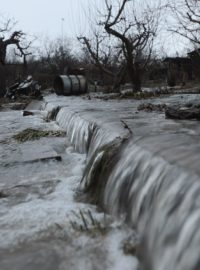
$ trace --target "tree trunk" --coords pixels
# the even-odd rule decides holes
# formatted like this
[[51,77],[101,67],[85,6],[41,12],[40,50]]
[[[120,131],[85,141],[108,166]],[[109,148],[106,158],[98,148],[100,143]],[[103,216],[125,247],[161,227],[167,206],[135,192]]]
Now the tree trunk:
[[5,66],[0,63],[0,97],[3,97],[5,95],[6,91],[6,77]]
[[119,93],[120,92],[120,88],[125,78],[125,76],[127,71],[127,67],[125,66],[119,71],[121,72],[117,73],[114,79],[113,88],[112,86],[112,91],[115,92]]
[[25,56],[24,55],[23,68],[23,76],[25,79],[28,75],[28,64]]
[[128,64],[128,72],[130,81],[132,84],[132,89],[134,93],[142,91],[141,90],[141,71],[137,63],[135,64],[134,64],[130,61]]
[[137,70],[133,76],[132,81],[133,92],[135,93],[136,92],[140,92],[141,90],[141,75],[139,70]]

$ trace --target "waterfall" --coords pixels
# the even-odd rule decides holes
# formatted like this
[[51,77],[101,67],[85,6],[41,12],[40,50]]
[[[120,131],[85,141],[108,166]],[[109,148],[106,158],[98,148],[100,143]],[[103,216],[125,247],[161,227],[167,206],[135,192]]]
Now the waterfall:
[[123,216],[127,223],[138,231],[141,236],[143,245],[145,250],[144,261],[144,268],[155,270],[196,270],[200,269],[200,184],[199,176],[183,168],[171,164],[161,156],[159,152],[155,154],[133,141],[133,139],[127,134],[120,136],[115,132],[100,126],[93,121],[91,121],[68,107],[62,107],[58,113],[56,119],[60,126],[66,130],[68,137],[76,150],[82,153],[87,153],[87,164],[84,176],[81,184],[90,195],[93,202],[97,203],[114,215],[119,216]]
[[94,122],[86,119],[78,113],[73,111],[69,107],[64,107],[60,109],[57,115],[56,120],[61,127],[66,130],[68,138],[76,150],[82,153],[88,153],[88,159],[90,159],[95,152],[103,146],[108,144],[120,135],[117,132],[108,130],[107,128],[101,128]]
[[150,258],[148,269],[162,270],[173,269],[179,270],[200,269],[200,251],[199,247],[200,239],[200,231],[199,227],[200,221],[200,186],[199,177],[195,175],[187,173],[175,166],[169,164],[165,160],[154,155],[131,142],[123,151],[119,160],[114,169],[110,175],[105,188],[104,200],[111,212],[118,215],[123,214],[128,223],[135,227],[142,237]]

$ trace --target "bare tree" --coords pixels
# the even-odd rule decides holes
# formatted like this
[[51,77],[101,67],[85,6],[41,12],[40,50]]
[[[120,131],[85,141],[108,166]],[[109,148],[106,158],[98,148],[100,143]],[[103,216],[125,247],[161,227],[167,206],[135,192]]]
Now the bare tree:
[[[141,74],[148,62],[151,56],[153,43],[157,28],[158,16],[155,17],[155,12],[152,12],[148,6],[144,8],[144,10],[139,11],[138,6],[134,5],[134,1],[128,0],[124,0],[120,3],[117,11],[115,12],[111,1],[105,0],[106,5],[107,9],[107,15],[106,19],[102,23],[107,33],[111,35],[120,40],[126,62],[128,75],[133,87],[133,91],[136,92],[141,90]],[[131,14],[126,13],[126,5],[132,2],[133,6],[127,7],[132,9]]]
[[173,18],[175,19],[174,24],[174,26],[170,28],[170,31],[183,37],[190,41],[195,47],[199,47],[200,43],[200,1],[196,0],[169,0],[169,5],[172,11]]
[[42,65],[52,74],[63,74],[65,73],[67,68],[69,68],[75,64],[76,63],[76,59],[72,52],[72,47],[68,39],[66,38],[63,40],[59,38],[55,39],[56,40],[51,40],[47,37],[44,41],[44,45],[42,49],[40,51],[40,57]]
[[31,54],[28,50],[30,46],[31,42],[25,45],[24,44],[24,40],[25,34],[21,31],[12,31],[13,28],[15,24],[11,19],[9,19],[4,21],[0,27],[0,65],[1,79],[0,88],[1,86],[0,92],[0,96],[3,96],[5,92],[5,68],[4,68],[6,64],[7,51],[9,46],[15,46],[16,50],[16,55],[20,56],[18,57],[23,57],[24,67],[24,71],[25,73],[27,68],[27,64],[26,57]]
[[26,58],[27,55],[29,55],[31,54],[27,52],[27,50],[29,47],[29,45],[25,47],[22,47],[22,45],[20,43],[21,40],[24,35],[25,34],[21,31],[14,31],[9,38],[5,39],[3,35],[3,37],[0,37],[0,61],[2,65],[5,65],[6,61],[6,57],[7,47],[10,45],[15,45],[19,51],[18,56]]
[[[120,1],[105,0],[105,10],[103,14],[101,12],[101,19],[97,24],[102,28],[101,30],[102,36],[108,35],[110,39],[114,40],[113,44],[117,44],[118,50],[117,55],[120,56],[121,63],[120,72],[116,77],[119,78],[120,73],[122,78],[126,71],[132,84],[133,91],[136,92],[141,90],[141,79],[142,73],[151,57],[154,38],[158,27],[159,11],[158,4],[156,8],[151,8],[149,4],[137,5],[140,3],[136,0],[118,0]],[[92,50],[91,41],[87,38],[82,36],[81,40],[86,46],[97,66],[107,72],[99,59],[98,48],[100,47],[99,38],[97,43],[96,50]],[[110,74],[109,70],[108,74]]]
[[121,59],[122,55],[122,50],[120,46],[116,46],[113,44],[111,44],[109,36],[104,34],[105,33],[101,33],[95,29],[93,29],[92,36],[90,39],[84,36],[78,37],[78,39],[81,43],[83,46],[84,50],[86,50],[87,55],[89,55],[91,59],[91,62],[99,69],[100,73],[104,74],[109,77],[113,84],[113,90],[115,91],[119,91],[119,86],[124,77],[125,71],[124,67],[122,67],[122,63]]

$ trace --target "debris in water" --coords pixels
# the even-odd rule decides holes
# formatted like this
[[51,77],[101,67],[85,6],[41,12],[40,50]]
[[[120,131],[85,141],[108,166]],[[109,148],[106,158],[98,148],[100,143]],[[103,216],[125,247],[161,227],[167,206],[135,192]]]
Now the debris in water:
[[0,199],[5,198],[9,197],[8,196],[7,194],[2,191],[0,191]]
[[31,140],[35,140],[39,139],[43,137],[63,137],[67,134],[65,132],[61,131],[57,131],[41,130],[33,129],[30,128],[26,129],[16,135],[13,136],[13,138],[19,142],[25,142]]
[[33,80],[32,76],[28,76],[24,81],[20,81],[9,87],[5,96],[6,97],[11,99],[15,99],[17,96],[22,95],[26,95],[34,97],[39,97],[41,94],[40,90],[41,86],[39,85],[37,81]]
[[139,251],[141,247],[140,244],[139,239],[134,235],[124,240],[122,248],[124,253],[124,254],[128,255],[137,256],[139,255]]
[[125,129],[128,129],[129,133],[132,134],[133,134],[132,130],[131,129],[127,124],[125,121],[121,120],[122,123]]
[[23,116],[30,116],[34,115],[34,113],[29,111],[23,111]]
[[200,108],[180,107],[168,107],[165,112],[166,118],[176,119],[181,120],[189,120],[193,119],[200,120]]
[[166,104],[157,104],[147,103],[143,103],[139,105],[137,109],[139,110],[137,111],[141,111],[142,110],[148,112],[154,112],[152,111],[160,112],[164,112],[166,110],[167,106]]

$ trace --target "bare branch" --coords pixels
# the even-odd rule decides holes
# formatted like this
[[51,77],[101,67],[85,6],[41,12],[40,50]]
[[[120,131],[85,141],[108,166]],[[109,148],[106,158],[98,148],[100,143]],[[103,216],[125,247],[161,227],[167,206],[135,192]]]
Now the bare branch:
[[0,38],[0,63],[4,65],[5,65],[6,59],[6,55],[8,46],[12,45],[16,45],[15,46],[18,51],[16,54],[17,55],[24,58],[24,63],[26,60],[26,56],[30,55],[31,53],[27,51],[30,47],[32,43],[33,42],[30,42],[27,44],[23,46],[22,43],[23,39],[24,41],[25,34],[21,31],[15,31],[10,34],[10,36],[9,37],[8,35],[11,30],[11,29],[16,22],[14,22],[10,19],[3,23],[3,27],[0,27],[0,33],[8,34],[7,35],[8,37],[6,39],[4,35],[3,34]]
[[82,44],[86,46],[89,52],[97,67],[101,70],[108,75],[112,77],[114,77],[114,76],[113,72],[112,72],[104,67],[99,58],[99,48],[100,44],[102,41],[103,40],[98,40],[98,38],[96,35],[96,42],[97,40],[96,45],[97,43],[96,47],[96,51],[93,51],[93,50],[90,43],[89,39],[88,39],[85,37],[78,37],[78,39]]
[[190,41],[195,46],[200,44],[200,3],[199,1],[191,0],[180,0],[170,5],[171,10],[174,17],[176,21],[176,25],[171,29],[168,30],[172,32],[179,35]]

